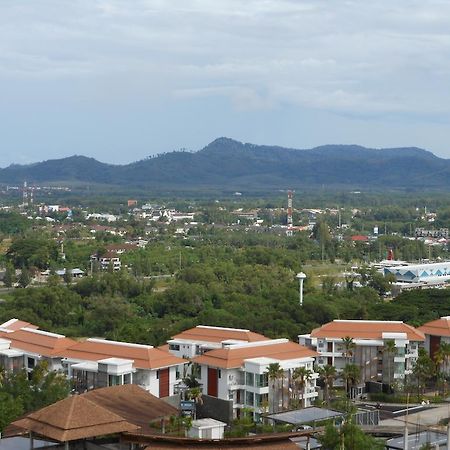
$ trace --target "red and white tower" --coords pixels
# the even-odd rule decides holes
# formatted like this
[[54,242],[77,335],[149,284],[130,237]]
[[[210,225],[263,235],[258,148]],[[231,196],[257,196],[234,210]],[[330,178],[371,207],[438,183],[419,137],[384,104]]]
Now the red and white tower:
[[293,232],[293,192],[292,190],[288,190],[288,195],[287,216],[287,234],[288,236],[292,236]]

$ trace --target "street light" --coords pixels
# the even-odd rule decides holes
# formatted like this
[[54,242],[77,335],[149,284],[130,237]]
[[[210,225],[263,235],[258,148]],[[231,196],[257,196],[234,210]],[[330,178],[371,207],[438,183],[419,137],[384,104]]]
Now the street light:
[[306,274],[302,272],[301,272],[297,274],[296,277],[299,281],[299,305],[302,306],[303,304],[303,282],[306,277]]

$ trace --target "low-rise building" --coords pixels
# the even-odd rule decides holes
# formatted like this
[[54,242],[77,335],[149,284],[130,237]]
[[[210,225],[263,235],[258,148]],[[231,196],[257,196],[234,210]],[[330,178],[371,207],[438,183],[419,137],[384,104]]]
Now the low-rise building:
[[[204,394],[226,400],[232,400],[233,417],[240,417],[243,408],[251,408],[254,420],[258,421],[262,413],[270,411],[277,411],[286,405],[285,400],[290,396],[283,393],[293,391],[293,371],[299,367],[305,367],[311,371],[311,378],[306,381],[302,398],[303,405],[308,407],[317,396],[316,387],[317,375],[314,371],[313,362],[318,353],[286,339],[276,339],[227,345],[222,348],[208,351],[192,359],[198,368],[198,379],[202,386]],[[270,389],[268,374],[269,365],[278,362],[283,374],[275,385]]]
[[[340,372],[349,363],[355,364],[361,368],[361,375],[360,380],[362,384],[372,381],[388,383],[403,382],[405,375],[412,373],[413,364],[417,360],[419,344],[424,341],[425,337],[421,331],[400,321],[341,320],[334,320],[314,330],[309,334],[299,336],[299,342],[316,350],[319,354],[317,361],[318,366],[332,365]],[[350,351],[346,348],[344,338],[350,337],[353,345]],[[392,341],[394,345],[394,350],[390,352],[385,348],[388,341]]]

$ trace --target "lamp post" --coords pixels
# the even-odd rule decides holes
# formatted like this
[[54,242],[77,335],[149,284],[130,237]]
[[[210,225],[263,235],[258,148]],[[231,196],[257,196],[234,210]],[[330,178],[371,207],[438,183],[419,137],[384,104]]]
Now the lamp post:
[[303,304],[303,282],[306,277],[306,274],[302,272],[301,272],[297,274],[296,277],[299,281],[299,305],[302,306]]

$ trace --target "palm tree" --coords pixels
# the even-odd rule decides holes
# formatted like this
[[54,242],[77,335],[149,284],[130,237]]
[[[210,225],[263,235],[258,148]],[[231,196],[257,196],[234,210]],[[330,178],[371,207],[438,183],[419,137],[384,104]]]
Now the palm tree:
[[350,361],[353,356],[353,353],[356,347],[356,345],[353,340],[353,338],[349,336],[346,336],[342,338],[342,343],[344,348],[343,357],[344,355],[346,361],[346,365],[350,364]]
[[391,392],[392,374],[392,370],[391,357],[394,353],[396,349],[395,341],[391,339],[385,341],[383,351],[387,356],[388,370],[388,379],[389,393]]
[[302,393],[301,402],[301,407],[304,407],[304,398],[305,390],[307,383],[307,381],[311,379],[313,374],[311,370],[304,366],[300,367],[298,367],[294,370],[293,374],[293,378],[295,383],[300,389]]
[[346,397],[349,398],[349,394],[350,388],[354,386],[359,381],[360,377],[360,371],[361,371],[360,367],[354,364],[347,364],[343,369],[341,373],[341,376],[345,383]]
[[275,404],[276,404],[275,400],[276,398],[278,406],[277,409],[278,411],[279,404],[278,393],[276,393],[276,388],[279,383],[279,381],[284,374],[284,372],[279,363],[272,363],[268,365],[266,372],[268,374],[268,378],[271,383],[272,391],[273,395],[272,402],[272,412],[279,412],[275,410]]
[[329,365],[322,366],[317,369],[321,380],[323,381],[324,385],[325,400],[328,407],[330,406],[330,391],[333,385],[333,382],[336,377],[336,367]]
[[[190,389],[188,393],[188,397],[189,399],[194,401],[196,405],[201,405],[203,404],[202,391],[200,387],[194,387]],[[194,420],[196,417],[196,409],[195,407],[194,414]]]
[[441,342],[439,346],[439,351],[443,351],[442,352],[444,359],[443,364],[444,362],[445,372],[448,372],[448,365],[450,358],[450,343],[445,342]]

